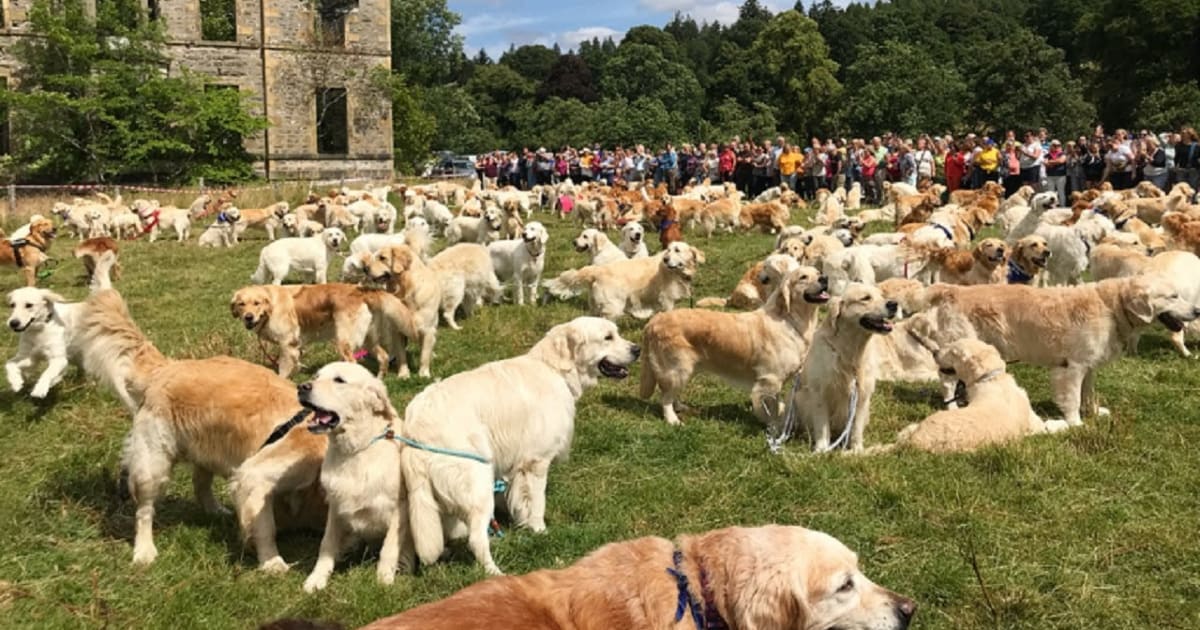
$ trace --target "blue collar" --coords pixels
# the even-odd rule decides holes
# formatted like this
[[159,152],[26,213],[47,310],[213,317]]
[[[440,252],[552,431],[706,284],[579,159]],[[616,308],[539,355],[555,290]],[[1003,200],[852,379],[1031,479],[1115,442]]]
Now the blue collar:
[[952,242],[955,240],[952,231],[948,228],[940,224],[935,223],[931,223],[931,225],[945,234]]
[[699,601],[693,596],[689,587],[689,581],[685,572],[681,567],[684,555],[680,549],[676,549],[673,554],[673,566],[666,569],[667,573],[675,579],[678,591],[678,601],[673,620],[678,624],[684,617],[685,612],[689,612],[696,630],[728,630],[729,626],[721,616],[713,600],[706,572],[701,565],[700,570],[700,586],[701,596]]
[[1009,260],[1008,265],[1007,282],[1010,284],[1029,284],[1033,277],[1020,268],[1013,260]]
[[230,219],[228,215],[223,211],[217,215],[216,220],[219,223],[234,223]]

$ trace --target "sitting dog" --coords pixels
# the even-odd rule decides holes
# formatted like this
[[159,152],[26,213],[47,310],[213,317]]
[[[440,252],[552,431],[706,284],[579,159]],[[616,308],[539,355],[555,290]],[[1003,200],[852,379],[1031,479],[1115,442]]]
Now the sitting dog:
[[338,251],[345,239],[344,233],[339,228],[327,228],[320,234],[308,237],[289,237],[276,240],[263,247],[260,254],[258,267],[250,279],[257,284],[269,284],[281,285],[289,272],[295,270],[312,274],[315,283],[321,284],[326,282],[330,257]]
[[20,392],[24,385],[24,372],[40,360],[45,360],[46,366],[30,393],[31,397],[39,399],[46,397],[53,386],[60,382],[68,365],[70,343],[79,311],[80,304],[66,304],[63,297],[49,290],[30,287],[13,290],[8,296],[8,302],[11,312],[8,321],[9,328],[20,335],[17,353],[5,365],[7,380],[12,391]]
[[[816,452],[824,452],[843,445],[855,453],[863,451],[863,436],[870,417],[870,405],[876,378],[874,366],[863,360],[869,342],[874,334],[889,334],[893,328],[892,319],[897,315],[898,303],[885,298],[878,288],[860,284],[851,284],[842,296],[830,302],[829,314],[815,334],[801,372],[799,387],[790,403],[806,428]],[[842,438],[831,439],[832,431],[842,431]],[[788,426],[778,436],[786,439]]]
[[942,374],[956,381],[962,380],[966,387],[968,406],[938,412],[921,421],[907,426],[899,434],[895,445],[889,445],[881,450],[904,445],[931,452],[969,452],[985,446],[1017,440],[1028,435],[1060,431],[1068,428],[1064,421],[1044,421],[1032,410],[1027,394],[1006,371],[1005,361],[995,348],[977,339],[965,338],[951,343],[937,354],[937,363]]
[[581,269],[566,271],[547,283],[547,291],[565,300],[581,288],[589,291],[592,314],[614,320],[625,312],[643,320],[655,312],[672,310],[676,301],[691,296],[691,282],[699,265],[705,261],[703,252],[679,240],[652,258],[625,260],[602,266],[588,266]]
[[402,475],[409,494],[409,516],[418,557],[427,565],[437,562],[445,546],[447,518],[466,523],[470,551],[489,574],[501,573],[491,556],[487,530],[494,511],[495,479],[505,480],[507,509],[517,523],[539,533],[545,530],[545,491],[550,463],[568,454],[574,429],[575,401],[601,377],[623,379],[641,350],[620,336],[616,324],[596,318],[579,318],[554,327],[525,355],[494,362],[449,377],[426,388],[408,404],[402,430],[405,438],[439,449],[454,449],[477,457],[463,457],[415,447],[402,449],[400,456]]
[[779,390],[800,369],[816,326],[819,305],[829,301],[828,282],[815,268],[798,266],[783,277],[762,308],[748,313],[728,313],[694,309],[681,309],[654,315],[644,329],[643,340],[646,356],[642,370],[640,396],[648,399],[657,387],[662,391],[661,401],[664,418],[671,425],[680,423],[674,407],[676,399],[696,371],[715,373],[731,384],[750,388],[752,410],[766,426],[779,430]]
[[426,604],[370,624],[363,630],[470,630],[490,628],[533,630],[561,630],[597,628],[662,630],[684,628],[758,630],[778,629],[907,630],[916,610],[916,603],[876,584],[860,572],[856,555],[832,536],[798,527],[772,525],[754,528],[729,528],[698,535],[684,535],[673,541],[655,536],[605,545],[566,569],[542,570],[522,576],[493,578],[474,584],[441,601]]
[[312,433],[329,435],[319,479],[328,500],[328,513],[318,559],[302,588],[309,593],[324,589],[340,552],[358,538],[383,539],[377,570],[377,578],[381,584],[391,584],[398,569],[407,571],[414,566],[412,542],[409,533],[406,494],[400,475],[400,444],[391,438],[391,434],[401,432],[399,418],[389,399],[386,387],[362,367],[351,363],[331,363],[321,368],[312,380],[298,386],[300,404],[313,413],[306,428]]

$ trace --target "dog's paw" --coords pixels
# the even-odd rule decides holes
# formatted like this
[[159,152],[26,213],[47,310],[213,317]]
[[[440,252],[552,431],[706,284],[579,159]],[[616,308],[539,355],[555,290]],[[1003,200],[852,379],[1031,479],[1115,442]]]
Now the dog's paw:
[[44,385],[40,383],[34,387],[30,393],[30,397],[37,399],[41,399],[45,398],[48,394],[50,389],[49,385]]
[[290,565],[278,556],[276,556],[261,563],[259,568],[262,571],[269,574],[278,575],[283,574],[289,571]]
[[1111,410],[1105,407],[1097,407],[1097,415],[1100,417],[1106,417],[1111,416]]
[[377,570],[377,578],[380,584],[387,585],[392,585],[395,580],[395,571],[384,569]]
[[327,576],[310,575],[305,581],[303,585],[303,590],[307,593],[314,593],[324,589],[327,585]]
[[1048,420],[1044,422],[1045,432],[1050,433],[1056,433],[1064,431],[1070,428],[1070,425],[1064,420]]
[[16,378],[18,379],[9,378],[8,383],[12,392],[19,392],[23,389],[24,382],[22,379]]
[[484,567],[485,572],[490,576],[503,576],[504,574],[494,563],[488,565]]
[[135,548],[133,559],[133,565],[146,566],[154,562],[157,556],[157,548],[152,544],[145,547]]

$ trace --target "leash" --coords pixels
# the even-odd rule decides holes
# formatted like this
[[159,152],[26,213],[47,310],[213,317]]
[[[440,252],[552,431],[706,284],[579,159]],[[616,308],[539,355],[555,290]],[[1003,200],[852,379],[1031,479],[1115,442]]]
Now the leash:
[[152,221],[143,227],[141,232],[132,237],[129,237],[125,240],[136,240],[146,235],[159,226],[160,220],[161,209],[155,209],[153,212],[146,216],[152,219]]
[[[770,433],[766,436],[767,446],[769,450],[772,454],[778,454],[781,450],[784,443],[789,440],[794,430],[795,422],[795,396],[799,386],[801,373],[798,371],[794,378],[788,403],[784,416],[784,421],[779,434],[775,436],[770,435]],[[768,411],[766,408],[765,400],[763,404],[764,411]],[[773,415],[772,412],[767,415]]]
[[851,385],[850,401],[848,419],[845,427],[838,439],[820,452],[827,452],[841,448],[849,448],[849,437],[853,427],[856,413],[858,400],[857,385],[857,379],[853,379]]
[[262,337],[256,334],[256,336],[260,349],[265,361],[272,365],[277,370],[279,366],[279,356],[277,355],[273,357],[269,352]]
[[689,579],[681,567],[683,559],[683,552],[678,548],[673,551],[672,560],[673,566],[667,568],[666,572],[675,580],[678,591],[678,598],[674,618],[675,623],[682,621],[685,613],[689,613],[696,630],[728,630],[729,626],[721,616],[712,598],[712,594],[706,572],[701,565],[700,570],[701,602],[696,600],[692,595],[689,587]]
[[259,450],[281,439],[296,426],[302,422],[311,412],[309,409],[303,408],[298,412],[292,418],[275,428],[267,438]]

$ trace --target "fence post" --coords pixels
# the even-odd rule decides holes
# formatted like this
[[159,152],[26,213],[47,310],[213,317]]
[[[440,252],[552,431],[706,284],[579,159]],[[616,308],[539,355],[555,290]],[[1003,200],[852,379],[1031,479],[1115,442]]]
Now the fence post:
[[114,199],[120,198],[121,196],[121,190],[119,186],[114,186]]
[[16,185],[11,183],[8,186],[8,204],[4,213],[0,220],[7,221],[10,215],[16,215]]
[[205,182],[203,177],[200,177],[198,181],[199,191],[200,194],[205,194]]

